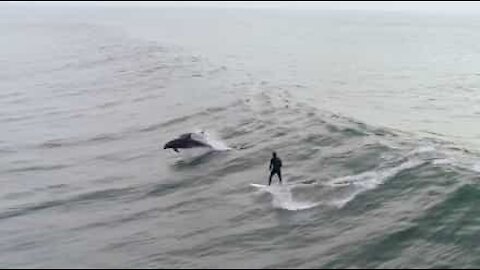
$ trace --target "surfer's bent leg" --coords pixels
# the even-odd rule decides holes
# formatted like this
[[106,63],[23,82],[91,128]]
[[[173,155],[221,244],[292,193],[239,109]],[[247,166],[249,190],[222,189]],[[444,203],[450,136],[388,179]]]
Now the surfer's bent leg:
[[272,170],[269,178],[269,185],[268,183],[269,187],[271,185],[272,177],[274,176],[275,172],[276,171]]
[[278,169],[277,174],[279,178],[280,184],[282,184],[282,177],[281,170],[279,170]]

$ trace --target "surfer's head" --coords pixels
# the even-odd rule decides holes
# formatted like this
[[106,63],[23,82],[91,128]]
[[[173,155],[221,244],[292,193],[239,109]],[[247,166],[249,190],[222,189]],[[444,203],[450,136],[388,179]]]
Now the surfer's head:
[[276,158],[277,156],[276,152],[273,152],[272,156],[273,154],[273,158]]

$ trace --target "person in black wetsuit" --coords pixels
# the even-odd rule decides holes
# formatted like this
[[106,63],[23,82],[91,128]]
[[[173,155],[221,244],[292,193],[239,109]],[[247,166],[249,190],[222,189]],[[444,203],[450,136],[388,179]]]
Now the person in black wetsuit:
[[271,172],[269,180],[269,186],[271,185],[272,177],[276,174],[278,175],[280,182],[281,185],[282,183],[282,175],[281,173],[282,161],[278,158],[276,153],[274,152],[273,151],[273,156],[270,163],[270,167],[269,168]]

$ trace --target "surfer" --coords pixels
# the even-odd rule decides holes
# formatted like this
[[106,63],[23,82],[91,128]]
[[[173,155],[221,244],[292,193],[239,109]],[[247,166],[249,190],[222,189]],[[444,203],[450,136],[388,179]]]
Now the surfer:
[[282,183],[282,177],[281,172],[282,162],[280,158],[278,158],[276,153],[274,152],[273,151],[273,156],[271,160],[269,168],[271,172],[269,180],[269,187],[271,184],[272,178],[275,174],[278,175],[280,183],[281,185]]

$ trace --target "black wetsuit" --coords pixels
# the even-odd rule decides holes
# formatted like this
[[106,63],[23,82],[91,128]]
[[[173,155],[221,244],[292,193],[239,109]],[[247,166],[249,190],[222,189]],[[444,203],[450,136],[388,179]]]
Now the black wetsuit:
[[270,168],[271,172],[269,180],[269,186],[271,183],[272,178],[276,173],[278,176],[281,184],[282,182],[282,176],[281,172],[282,162],[278,157],[274,157],[276,158],[272,158],[270,164]]

